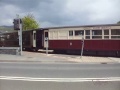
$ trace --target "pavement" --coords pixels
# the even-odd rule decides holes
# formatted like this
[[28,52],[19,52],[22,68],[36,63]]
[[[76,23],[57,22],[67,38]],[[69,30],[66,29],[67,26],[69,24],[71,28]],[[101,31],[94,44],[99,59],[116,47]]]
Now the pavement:
[[23,51],[22,54],[22,56],[14,55],[0,54],[0,62],[7,62],[5,61],[14,62],[16,61],[21,62],[59,62],[57,61],[62,62],[66,62],[81,63],[104,63],[102,64],[107,63],[120,63],[120,58],[110,57],[99,57],[87,56],[83,56],[81,57],[77,55],[70,55],[54,54],[49,54],[37,52],[36,53],[34,52],[29,52]]

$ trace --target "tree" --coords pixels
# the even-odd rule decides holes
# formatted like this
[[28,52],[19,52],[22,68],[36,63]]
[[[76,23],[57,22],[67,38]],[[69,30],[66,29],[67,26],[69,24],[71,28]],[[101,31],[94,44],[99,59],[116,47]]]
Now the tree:
[[23,30],[27,30],[40,28],[39,27],[39,23],[37,22],[32,14],[29,14],[27,15],[22,18],[23,26]]
[[120,21],[118,21],[117,24],[120,24]]

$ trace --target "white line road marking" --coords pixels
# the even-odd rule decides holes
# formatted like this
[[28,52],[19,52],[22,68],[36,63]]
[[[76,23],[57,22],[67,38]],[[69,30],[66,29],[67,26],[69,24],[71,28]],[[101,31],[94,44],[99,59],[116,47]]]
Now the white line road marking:
[[89,82],[87,81],[92,82],[101,81],[99,82],[104,81],[120,81],[120,77],[114,77],[100,78],[39,78],[25,77],[20,77],[6,76],[0,76],[0,80],[13,80],[26,81],[43,81],[56,82]]

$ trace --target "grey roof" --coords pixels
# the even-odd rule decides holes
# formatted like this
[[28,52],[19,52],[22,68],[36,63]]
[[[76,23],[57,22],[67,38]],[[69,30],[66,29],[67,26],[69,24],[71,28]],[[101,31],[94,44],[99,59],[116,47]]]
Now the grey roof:
[[66,26],[54,27],[40,28],[45,30],[46,29],[53,29],[66,28],[73,28],[86,27],[93,27],[106,26],[120,26],[120,24],[101,24],[97,25],[85,25],[73,26]]

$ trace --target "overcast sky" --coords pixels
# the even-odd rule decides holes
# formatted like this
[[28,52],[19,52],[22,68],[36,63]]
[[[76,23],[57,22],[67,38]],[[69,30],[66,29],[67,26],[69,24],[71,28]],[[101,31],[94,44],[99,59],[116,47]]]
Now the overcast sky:
[[112,24],[118,22],[120,19],[120,0],[0,0],[0,12],[1,10],[0,17],[0,26],[3,25],[8,25],[6,26],[13,25],[13,18],[17,17],[16,16],[16,14],[19,14],[21,18],[22,17],[27,14],[29,13],[33,14],[38,22],[40,22],[40,26],[43,27],[60,26],[79,25],[104,24]]

